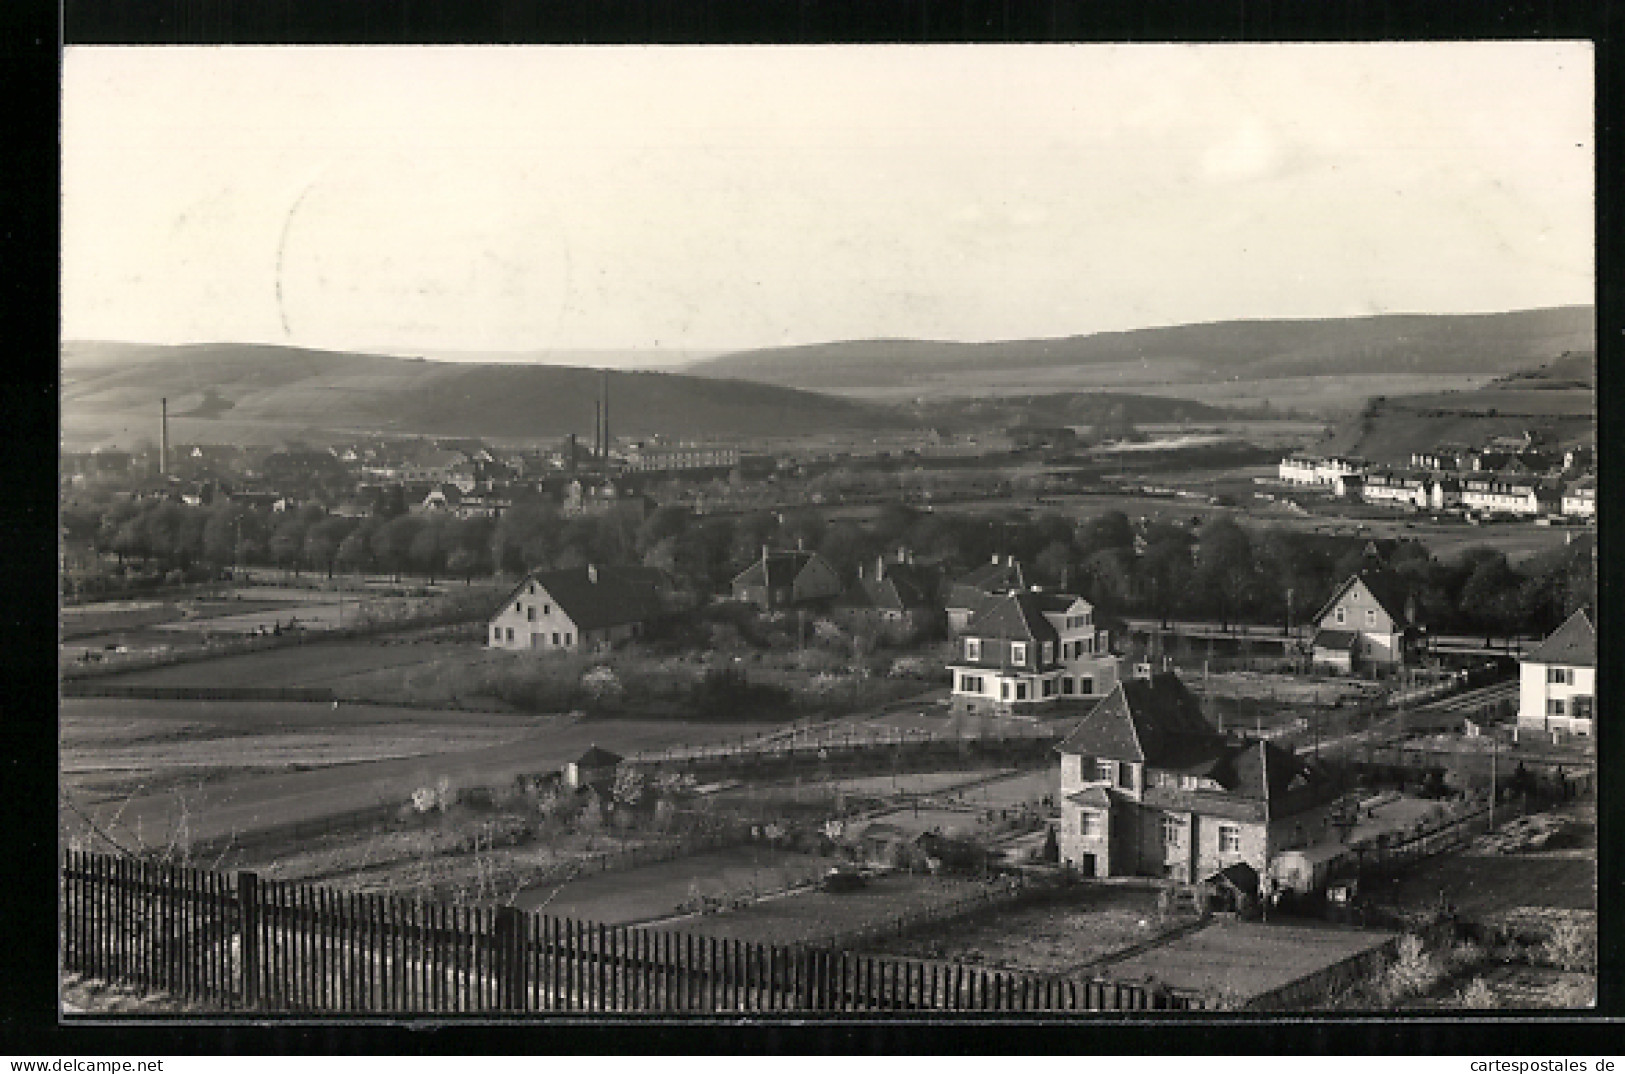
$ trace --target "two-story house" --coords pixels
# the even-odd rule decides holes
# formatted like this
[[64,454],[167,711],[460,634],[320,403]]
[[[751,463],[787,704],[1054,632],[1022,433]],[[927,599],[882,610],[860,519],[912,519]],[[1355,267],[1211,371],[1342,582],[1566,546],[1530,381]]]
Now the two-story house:
[[834,600],[832,618],[850,627],[867,626],[895,643],[941,632],[942,612],[935,598],[936,583],[932,573],[913,562],[912,554],[901,548],[894,557],[878,556],[873,564],[859,564],[857,581]]
[[583,568],[532,573],[511,590],[501,607],[487,620],[487,647],[510,650],[565,651],[592,651],[641,635],[663,612],[663,577],[658,570],[644,567],[600,567],[589,565]]
[[771,612],[828,601],[839,595],[843,588],[838,570],[819,553],[800,550],[790,551],[772,551],[764,545],[759,559],[732,580],[731,589],[734,600],[754,604],[762,611]]
[[1364,483],[1363,496],[1366,502],[1386,506],[1420,509],[1426,508],[1429,504],[1429,479],[1419,474],[1389,471],[1377,471],[1368,475]]
[[1519,733],[1559,731],[1584,736],[1592,735],[1595,707],[1596,659],[1596,632],[1588,611],[1583,608],[1577,610],[1537,648],[1522,658],[1520,665],[1520,700],[1518,727]]
[[1406,662],[1415,642],[1414,601],[1409,599],[1403,580],[1388,571],[1360,571],[1341,584],[1314,618],[1313,662],[1350,673],[1363,668],[1400,666]]
[[1079,596],[1026,590],[990,599],[955,642],[956,657],[949,667],[952,677],[951,703],[956,712],[993,711],[1033,714],[1064,700],[1086,700],[1106,693],[1117,682],[1119,662],[1109,651],[1109,634],[1095,623],[1093,605]]
[[1570,484],[1563,491],[1561,499],[1561,511],[1563,515],[1578,518],[1596,518],[1596,479],[1588,475]]
[[1173,673],[1122,681],[1090,710],[1060,745],[1062,818],[1059,842],[1061,860],[1086,876],[1154,876],[1186,882],[1203,881],[1243,863],[1261,878],[1279,853],[1335,837],[1330,824],[1341,790],[1328,773],[1290,751],[1261,740],[1242,740],[1223,736],[1203,717],[1198,700]]

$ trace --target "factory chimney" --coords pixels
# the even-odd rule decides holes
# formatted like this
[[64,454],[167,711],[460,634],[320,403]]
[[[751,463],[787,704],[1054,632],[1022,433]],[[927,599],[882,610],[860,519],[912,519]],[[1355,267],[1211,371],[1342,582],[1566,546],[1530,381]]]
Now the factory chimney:
[[608,470],[609,464],[611,436],[610,427],[609,390],[609,372],[606,368],[602,373],[603,454],[605,469]]
[[161,476],[167,476],[168,472],[167,463],[169,452],[169,436],[167,414],[167,398],[162,398],[161,403],[161,428],[159,466],[159,472]]

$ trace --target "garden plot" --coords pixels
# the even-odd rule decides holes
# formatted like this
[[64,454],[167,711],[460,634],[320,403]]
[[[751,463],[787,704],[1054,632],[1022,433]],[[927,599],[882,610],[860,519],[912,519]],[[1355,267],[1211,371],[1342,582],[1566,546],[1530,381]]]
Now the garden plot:
[[1063,903],[1005,909],[956,923],[952,929],[919,934],[869,946],[873,952],[952,961],[1001,969],[1060,974],[1084,973],[1103,960],[1195,921],[1194,917],[1159,917],[1156,892],[1126,887],[1091,885]]
[[1257,672],[1237,671],[1191,677],[1192,689],[1206,697],[1254,700],[1304,706],[1332,706],[1372,700],[1383,696],[1386,690],[1381,684],[1352,679],[1315,680],[1293,675],[1279,675]]
[[895,874],[877,878],[858,891],[835,893],[812,888],[777,898],[766,898],[739,909],[673,919],[656,927],[678,932],[758,943],[787,944],[823,944],[855,929],[882,927],[903,917],[926,915],[967,903],[988,891],[987,885],[975,880]]
[[[446,733],[419,726],[400,729],[373,726],[359,732],[296,732],[225,736],[218,738],[162,741],[161,745],[123,745],[100,748],[70,747],[61,750],[60,771],[66,775],[97,772],[134,771],[161,775],[184,769],[233,769],[266,770],[317,767],[432,755],[446,751]],[[510,730],[465,730],[456,736],[462,748],[490,747],[514,741],[521,736]]]
[[1112,963],[1108,976],[1127,982],[1155,981],[1176,990],[1221,996],[1238,1003],[1273,991],[1379,947],[1393,939],[1395,934],[1381,931],[1300,924],[1287,925],[1215,920],[1202,928]]
[[809,883],[821,877],[837,859],[752,845],[692,854],[661,863],[536,886],[521,893],[514,903],[519,909],[607,924],[628,924],[685,914],[704,898],[727,904],[737,899],[758,897]]

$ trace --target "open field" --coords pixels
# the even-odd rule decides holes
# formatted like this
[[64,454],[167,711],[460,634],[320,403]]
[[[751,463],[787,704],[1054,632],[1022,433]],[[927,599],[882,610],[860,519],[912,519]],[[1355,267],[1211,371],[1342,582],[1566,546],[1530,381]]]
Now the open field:
[[683,913],[682,905],[699,895],[725,899],[750,893],[769,893],[815,880],[835,863],[836,859],[751,845],[704,852],[653,865],[570,880],[554,895],[556,884],[544,884],[521,893],[514,903],[518,908],[605,924],[629,924]]
[[419,668],[432,659],[457,658],[459,662],[476,663],[506,654],[492,654],[477,645],[400,639],[318,642],[154,668],[140,669],[111,676],[105,681],[144,686],[218,687],[255,686],[331,687],[342,696],[367,696],[364,687],[354,685],[366,675],[388,669]]
[[1303,977],[1377,947],[1393,938],[1393,933],[1307,924],[1265,924],[1217,919],[1201,929],[1116,962],[1110,967],[1110,976],[1125,981],[1155,980],[1177,990],[1226,995],[1242,1001],[1274,990]]
[[[147,834],[166,832],[184,819],[192,839],[200,842],[407,801],[414,789],[445,777],[458,786],[507,784],[519,775],[554,771],[595,744],[626,754],[636,750],[759,733],[766,725],[647,720],[581,721],[562,716],[532,717],[349,705],[337,709],[321,704],[154,702],[68,698],[61,703],[66,723],[77,723],[75,760],[82,769],[93,762],[99,747],[92,722],[111,728],[120,762],[135,765],[100,781],[79,774],[64,781],[98,821],[129,833],[139,824]],[[362,724],[382,740],[388,724],[442,724],[437,751],[428,754],[298,770],[260,771],[254,750],[243,741],[232,764],[203,773],[190,772],[189,798],[183,803],[160,778],[168,743],[162,739],[148,740],[149,762],[143,768],[119,729],[130,716],[153,720],[167,715],[179,724],[221,723],[266,728],[296,726],[312,737],[355,731]],[[399,729],[399,737],[429,737],[420,726]],[[515,730],[492,746],[492,728]],[[474,743],[458,737],[460,727],[473,733]]]
[[1594,858],[1557,851],[1540,853],[1487,855],[1465,852],[1444,856],[1422,863],[1397,880],[1367,885],[1365,892],[1376,904],[1415,909],[1437,905],[1441,895],[1467,920],[1491,921],[1526,907],[1595,912],[1598,900],[1596,864]]
[[1003,969],[1062,974],[1087,972],[1094,964],[1128,948],[1148,941],[1169,929],[1193,923],[1191,916],[1162,920],[1157,913],[1157,895],[1149,890],[1123,886],[1084,885],[1064,902],[1010,909],[960,922],[951,929],[905,937],[873,945],[874,952],[954,961]]
[[674,931],[753,942],[783,944],[816,944],[852,929],[880,925],[896,917],[954,903],[987,888],[977,880],[893,874],[878,878],[859,890],[838,894],[813,889],[756,902],[741,909],[674,919],[661,924]]

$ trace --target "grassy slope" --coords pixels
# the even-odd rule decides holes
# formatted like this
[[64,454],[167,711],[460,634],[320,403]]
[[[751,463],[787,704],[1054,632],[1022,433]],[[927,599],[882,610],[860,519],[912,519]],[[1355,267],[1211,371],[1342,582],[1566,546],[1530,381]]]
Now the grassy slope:
[[[70,343],[63,346],[63,418],[107,426],[132,422],[145,430],[155,429],[159,398],[168,397],[172,420],[203,407],[209,389],[232,405],[219,413],[222,425],[252,429],[262,425],[505,437],[589,435],[601,382],[600,371],[576,367],[440,362],[270,346],[204,345],[173,348]],[[785,435],[841,429],[880,429],[896,424],[898,416],[884,408],[767,385],[665,374],[610,372],[611,426],[619,434],[662,432],[678,435]]]
[[866,340],[741,352],[693,364],[688,371],[707,376],[741,377],[790,386],[826,389],[899,384],[911,377],[979,370],[1020,369],[1150,362],[1195,382],[1216,375],[1254,380],[1321,373],[1420,374],[1507,372],[1571,351],[1595,348],[1594,310],[1586,306],[1484,315],[1398,315],[1342,319],[1220,322],[1052,339],[968,343],[910,340]]
[[1595,390],[1584,385],[1594,381],[1593,363],[1584,355],[1563,356],[1537,369],[1523,371],[1473,391],[1433,393],[1373,399],[1362,414],[1333,430],[1319,450],[1359,454],[1378,462],[1407,462],[1414,451],[1427,450],[1447,441],[1474,446],[1495,435],[1516,435],[1530,429],[1547,429],[1558,443],[1595,442],[1597,409]]

